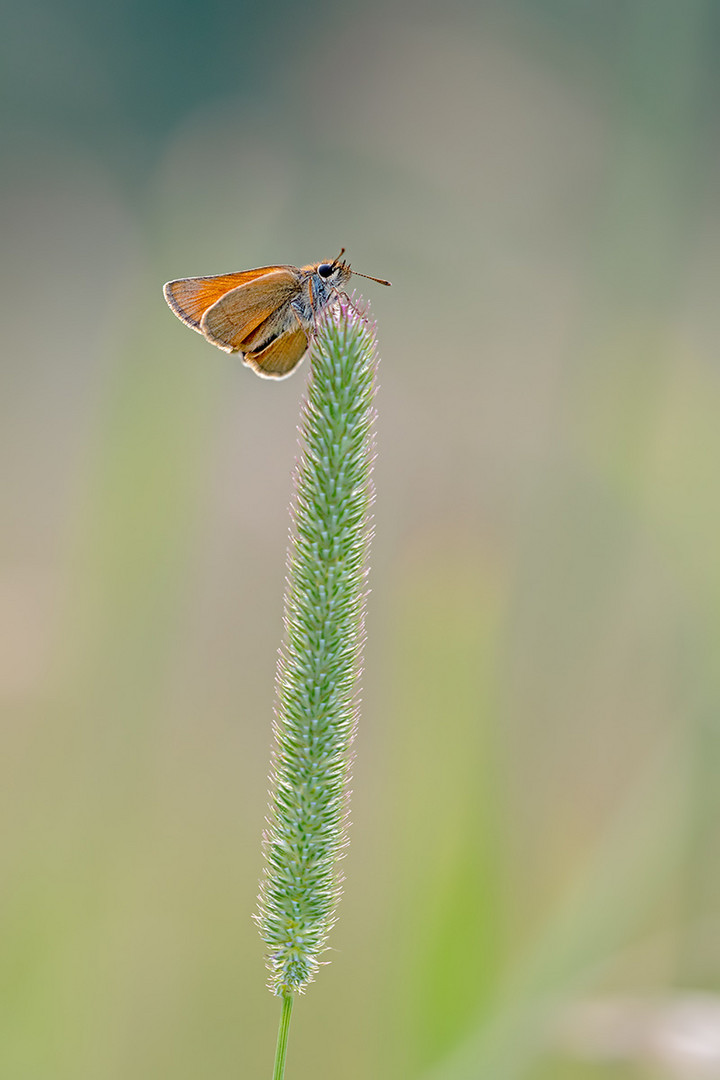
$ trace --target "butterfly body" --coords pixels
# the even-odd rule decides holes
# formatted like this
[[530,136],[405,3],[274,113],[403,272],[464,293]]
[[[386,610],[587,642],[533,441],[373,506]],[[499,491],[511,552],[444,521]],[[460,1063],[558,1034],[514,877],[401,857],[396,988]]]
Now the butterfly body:
[[169,282],[164,286],[165,297],[171,309],[181,320],[223,351],[240,354],[244,362],[264,377],[282,378],[290,374],[306,355],[319,315],[342,296],[342,288],[353,274],[348,263],[341,260],[344,249],[334,261],[310,264],[301,268],[288,265],[270,266],[217,276],[180,279]]

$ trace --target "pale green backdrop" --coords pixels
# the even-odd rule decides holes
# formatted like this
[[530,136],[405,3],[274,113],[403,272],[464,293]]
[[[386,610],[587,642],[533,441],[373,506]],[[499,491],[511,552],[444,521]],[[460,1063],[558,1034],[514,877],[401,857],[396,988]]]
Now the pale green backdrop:
[[361,283],[377,317],[382,354],[375,541],[346,891],[327,966],[294,1011],[287,1080],[545,1080],[720,1077],[720,661],[720,5],[714,0],[547,0],[272,4],[36,0],[7,7],[0,51],[4,101],[0,190],[3,326],[0,432],[4,480],[0,525],[0,803],[0,1075],[8,1080],[230,1080],[269,1077],[279,1008],[265,989],[261,945],[250,919],[257,889],[296,422],[306,371],[277,386],[261,380],[175,321],[161,298],[167,278],[332,257],[343,244],[357,269],[394,280],[393,290]]

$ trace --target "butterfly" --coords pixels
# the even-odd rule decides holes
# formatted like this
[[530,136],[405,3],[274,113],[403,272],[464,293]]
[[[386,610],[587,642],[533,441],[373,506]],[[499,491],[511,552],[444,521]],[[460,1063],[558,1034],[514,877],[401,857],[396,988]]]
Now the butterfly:
[[[343,259],[344,247],[333,261],[310,264],[300,268],[289,265],[268,266],[222,275],[179,279],[165,284],[164,293],[167,303],[181,321],[203,335],[210,343],[227,352],[240,354],[244,362],[261,376],[278,379],[290,375],[304,358],[320,314],[343,296],[342,288],[354,272]],[[359,274],[383,285],[390,285],[390,281]]]

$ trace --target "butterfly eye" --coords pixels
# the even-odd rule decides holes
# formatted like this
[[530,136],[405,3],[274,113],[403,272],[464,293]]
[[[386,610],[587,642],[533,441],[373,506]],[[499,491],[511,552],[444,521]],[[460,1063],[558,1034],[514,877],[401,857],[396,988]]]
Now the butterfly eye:
[[317,268],[317,272],[321,277],[326,279],[330,277],[333,272],[334,268],[332,264],[325,263],[321,263]]

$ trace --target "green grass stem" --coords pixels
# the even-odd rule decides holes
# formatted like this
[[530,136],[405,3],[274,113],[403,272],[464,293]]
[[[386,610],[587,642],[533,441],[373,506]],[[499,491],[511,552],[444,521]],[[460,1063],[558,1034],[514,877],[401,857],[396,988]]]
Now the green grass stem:
[[282,1001],[282,1009],[279,1024],[273,1080],[284,1080],[285,1066],[290,1025],[293,1003],[293,999],[292,995],[284,995]]

